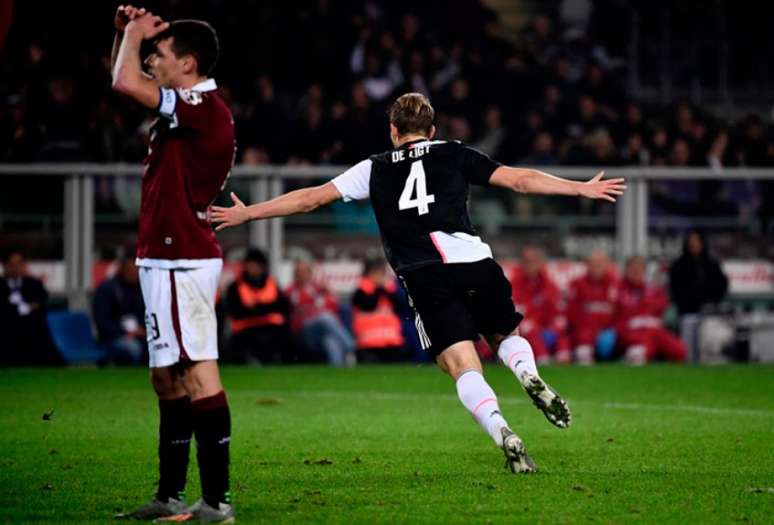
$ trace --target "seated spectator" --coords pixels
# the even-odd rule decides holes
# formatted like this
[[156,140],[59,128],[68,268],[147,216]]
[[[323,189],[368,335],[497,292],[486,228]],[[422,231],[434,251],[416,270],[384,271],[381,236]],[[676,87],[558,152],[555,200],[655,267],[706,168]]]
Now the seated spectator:
[[398,287],[394,280],[388,279],[384,261],[366,261],[360,282],[352,300],[353,326],[359,362],[395,362],[406,358],[400,320],[396,312],[398,308]]
[[238,363],[257,360],[262,363],[273,363],[287,360],[292,349],[289,328],[289,303],[274,278],[268,274],[268,266],[265,254],[260,249],[250,249],[247,254],[242,275],[233,282],[227,289],[225,297],[225,307],[231,328],[230,354]]
[[572,281],[569,288],[567,312],[571,338],[574,349],[575,359],[579,364],[590,364],[594,362],[595,350],[599,351],[603,357],[612,352],[610,338],[614,336],[613,326],[615,306],[617,298],[618,283],[607,255],[603,250],[597,249],[590,254],[586,263],[587,269],[586,274]]
[[3,259],[4,270],[3,277],[0,277],[0,331],[3,335],[2,351],[0,355],[0,364],[11,365],[45,365],[60,364],[61,360],[57,354],[49,335],[46,319],[46,306],[48,294],[43,284],[40,280],[28,275],[24,256],[19,250],[11,250]]
[[145,310],[139,280],[139,273],[133,257],[123,257],[118,263],[118,268],[114,276],[102,282],[96,290],[93,302],[93,314],[98,334],[98,341],[108,352],[109,358],[118,363],[144,363],[147,350],[146,333],[144,326]]
[[692,354],[696,349],[696,331],[701,318],[700,314],[723,300],[728,290],[728,280],[721,267],[720,262],[710,256],[705,239],[699,231],[691,231],[687,236],[683,245],[683,253],[671,266],[669,270],[670,291],[672,299],[676,305],[680,319],[681,339],[686,342]]
[[546,272],[544,256],[539,248],[528,246],[521,251],[520,266],[515,269],[511,278],[513,298],[518,310],[525,316],[519,326],[520,334],[532,345],[537,362],[548,362],[552,353],[556,362],[567,363],[571,361],[571,351],[570,342],[566,334],[566,319],[562,310],[560,291]]
[[678,362],[684,361],[687,355],[687,347],[679,338],[664,327],[662,321],[663,314],[670,302],[664,290],[660,287],[646,283],[646,262],[644,258],[636,256],[628,259],[624,272],[624,277],[619,287],[616,309],[616,328],[618,347],[622,349],[625,361],[631,364],[640,365],[657,358]]
[[325,355],[329,364],[336,366],[351,365],[356,362],[354,340],[338,316],[338,303],[334,295],[322,286],[314,282],[312,276],[312,266],[308,261],[300,260],[295,263],[294,280],[285,292],[292,306],[291,321],[291,330],[302,337],[306,349],[312,353]]

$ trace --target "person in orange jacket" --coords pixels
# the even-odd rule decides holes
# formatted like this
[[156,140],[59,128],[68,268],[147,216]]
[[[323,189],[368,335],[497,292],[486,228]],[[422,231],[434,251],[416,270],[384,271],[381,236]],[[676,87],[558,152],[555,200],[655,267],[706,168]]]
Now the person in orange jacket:
[[614,339],[615,335],[613,330],[614,318],[618,289],[618,280],[608,257],[603,250],[598,249],[591,252],[586,262],[587,269],[586,274],[572,281],[569,288],[567,314],[576,361],[580,364],[590,364],[594,362],[595,350],[602,350],[597,346],[613,346],[609,344],[603,344],[602,339]]
[[513,298],[517,308],[525,317],[519,327],[520,333],[532,346],[536,360],[540,362],[546,362],[550,360],[552,352],[556,363],[567,363],[571,361],[571,346],[566,331],[566,319],[559,289],[547,273],[543,253],[539,248],[532,246],[525,246],[520,255],[520,264],[512,271],[511,279]]
[[646,280],[646,261],[642,257],[634,256],[627,261],[623,280],[620,284],[616,309],[616,330],[618,335],[619,347],[623,349],[624,359],[631,364],[639,365],[658,357],[677,362],[685,361],[687,354],[687,347],[682,340],[663,326],[662,316],[669,304],[668,296],[662,287],[648,284]]
[[364,362],[391,362],[406,359],[405,343],[400,320],[397,314],[398,304],[398,289],[396,281],[388,278],[384,261],[370,260],[365,262],[363,274],[352,300],[353,330],[356,343],[358,359]]
[[269,275],[266,255],[260,249],[250,249],[247,254],[242,275],[228,287],[225,297],[225,307],[230,323],[232,336],[230,345],[232,353],[237,360],[248,360],[252,357],[264,363],[286,360],[292,349],[289,327],[289,302],[274,278]]

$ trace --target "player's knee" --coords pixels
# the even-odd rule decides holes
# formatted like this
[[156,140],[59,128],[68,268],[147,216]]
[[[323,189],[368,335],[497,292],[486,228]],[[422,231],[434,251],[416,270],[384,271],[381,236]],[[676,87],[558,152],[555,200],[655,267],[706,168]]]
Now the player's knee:
[[194,400],[212,396],[217,394],[223,390],[220,380],[217,364],[215,361],[199,362],[185,369],[183,373],[183,385],[189,397]]
[[185,395],[185,390],[173,372],[167,368],[152,368],[150,374],[150,380],[153,388],[159,399],[174,399]]
[[442,370],[455,380],[465,371],[473,369],[478,371],[482,370],[481,363],[472,341],[464,341],[453,345],[439,355],[437,361]]

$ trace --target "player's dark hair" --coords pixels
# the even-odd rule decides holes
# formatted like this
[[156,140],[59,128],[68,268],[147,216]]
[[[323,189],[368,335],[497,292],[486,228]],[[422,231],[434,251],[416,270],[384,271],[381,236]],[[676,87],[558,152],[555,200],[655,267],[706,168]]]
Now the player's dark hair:
[[392,105],[389,111],[389,117],[390,123],[396,127],[399,135],[404,136],[409,134],[418,133],[428,135],[431,133],[434,119],[434,110],[427,97],[419,93],[406,93],[398,98]]
[[160,40],[172,37],[171,49],[177,58],[187,55],[195,56],[197,63],[197,71],[199,75],[206,76],[210,74],[217,62],[219,54],[219,41],[215,29],[208,23],[201,20],[184,19],[171,22],[169,27],[156,38]]

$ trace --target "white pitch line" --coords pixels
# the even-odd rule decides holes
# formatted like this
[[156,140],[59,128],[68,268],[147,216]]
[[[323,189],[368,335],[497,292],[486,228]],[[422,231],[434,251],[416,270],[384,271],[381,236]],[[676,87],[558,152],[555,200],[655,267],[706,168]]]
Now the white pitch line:
[[774,411],[759,409],[741,409],[718,407],[710,407],[694,405],[669,405],[647,404],[612,402],[596,403],[606,408],[629,410],[677,411],[691,412],[707,414],[720,414],[741,415],[770,417],[774,416]]
[[[616,410],[636,410],[690,412],[704,414],[731,415],[762,417],[774,417],[774,410],[754,409],[743,409],[719,407],[710,407],[698,405],[667,405],[638,403],[585,401],[568,399],[569,405],[592,406]],[[341,399],[370,399],[374,400],[399,401],[435,400],[440,401],[458,401],[457,396],[450,394],[410,394],[387,392],[356,392],[323,390],[319,391],[295,390],[291,391],[262,391],[253,393],[260,396],[269,396],[304,397],[308,398],[321,397]],[[505,397],[498,397],[499,402],[503,404],[528,404],[530,400]]]

